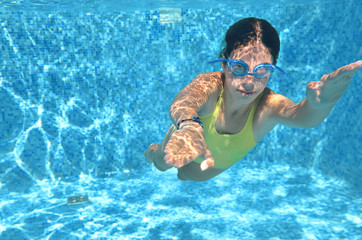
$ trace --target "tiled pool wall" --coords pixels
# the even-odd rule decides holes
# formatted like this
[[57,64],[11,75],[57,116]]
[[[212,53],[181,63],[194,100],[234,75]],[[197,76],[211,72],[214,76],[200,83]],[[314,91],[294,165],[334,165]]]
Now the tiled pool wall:
[[[149,143],[161,141],[170,123],[168,109],[175,95],[200,72],[219,70],[219,68],[208,65],[206,61],[217,58],[223,36],[229,25],[242,18],[252,16],[264,18],[271,22],[279,32],[282,44],[278,65],[289,72],[288,77],[275,76],[268,85],[274,90],[296,101],[304,99],[306,82],[315,80],[339,67],[362,58],[361,3],[357,1],[340,1],[336,3],[319,3],[291,5],[276,4],[263,9],[258,6],[245,6],[216,9],[181,9],[181,22],[161,23],[159,10],[126,12],[90,13],[12,11],[8,9],[1,10],[0,44],[1,48],[0,83],[0,174],[1,188],[11,191],[26,191],[39,180],[52,179],[75,180],[81,173],[104,177],[123,171],[146,171],[151,167],[144,159],[143,154]],[[274,130],[238,164],[229,171],[235,171],[247,163],[268,164],[279,162],[302,165],[344,180],[362,190],[361,143],[361,71],[355,77],[344,97],[338,103],[326,121],[315,129],[292,129],[279,126]]]

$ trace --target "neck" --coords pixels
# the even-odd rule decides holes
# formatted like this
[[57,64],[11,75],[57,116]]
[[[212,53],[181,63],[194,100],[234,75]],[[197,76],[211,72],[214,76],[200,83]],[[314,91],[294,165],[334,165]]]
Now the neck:
[[221,107],[223,111],[224,119],[227,120],[236,118],[240,118],[242,116],[248,115],[255,103],[257,99],[257,97],[251,101],[249,102],[243,102],[238,99],[233,98],[233,97],[228,91],[224,91],[223,94],[223,101]]

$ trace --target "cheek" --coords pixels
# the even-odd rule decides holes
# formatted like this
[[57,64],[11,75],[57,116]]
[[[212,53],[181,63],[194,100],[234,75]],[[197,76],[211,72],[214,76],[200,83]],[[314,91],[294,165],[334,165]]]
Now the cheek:
[[226,85],[229,87],[233,88],[237,88],[240,84],[240,80],[234,77],[233,78],[233,74],[232,76],[226,76],[225,82],[225,86]]
[[224,73],[227,78],[232,78],[234,75],[229,69],[228,67],[224,68],[223,69]]
[[235,78],[234,74],[233,74],[229,71],[224,71],[225,77],[225,84],[230,85],[234,82],[235,82]]
[[266,86],[268,82],[268,79],[264,79],[266,80],[262,79],[264,80],[258,82],[257,87],[258,89],[263,90],[264,90],[264,89]]
[[269,78],[268,76],[267,78],[261,79],[260,83],[263,85],[267,85]]

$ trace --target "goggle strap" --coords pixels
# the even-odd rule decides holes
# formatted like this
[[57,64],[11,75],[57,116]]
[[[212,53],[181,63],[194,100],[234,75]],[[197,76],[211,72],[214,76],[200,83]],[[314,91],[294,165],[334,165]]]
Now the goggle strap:
[[220,62],[228,61],[228,59],[216,59],[218,60],[214,60],[207,62],[210,64]]
[[272,65],[282,73],[285,74],[286,74],[288,73],[279,67],[275,65]]

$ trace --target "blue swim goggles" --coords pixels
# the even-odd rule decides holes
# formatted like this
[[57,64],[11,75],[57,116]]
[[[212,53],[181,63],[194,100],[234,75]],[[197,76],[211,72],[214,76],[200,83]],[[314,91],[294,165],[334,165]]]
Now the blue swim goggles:
[[258,78],[265,78],[268,73],[270,74],[274,72],[275,69],[279,70],[282,74],[287,74],[284,70],[277,66],[272,64],[267,63],[265,64],[260,64],[254,67],[253,73],[249,73],[249,66],[244,62],[240,60],[222,58],[222,59],[213,60],[208,62],[209,63],[225,62],[226,61],[229,68],[235,76],[242,76],[249,75],[254,76]]

